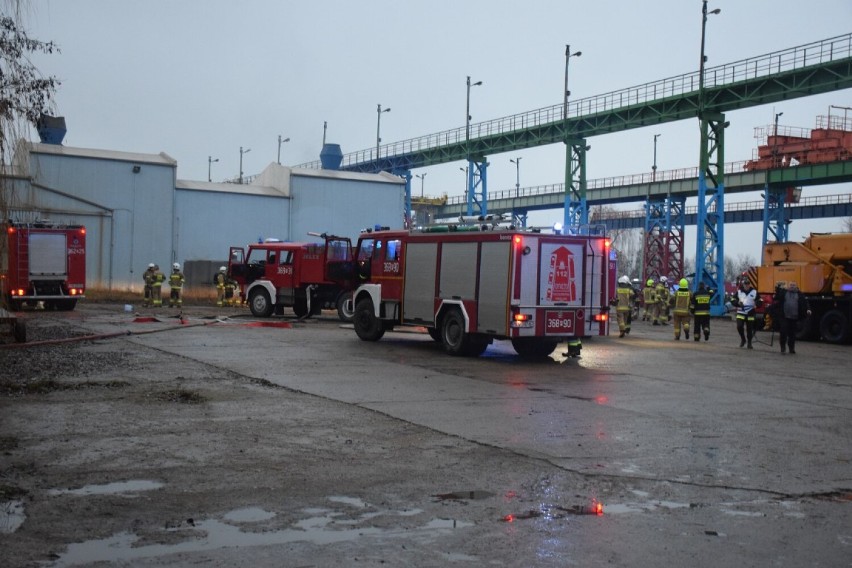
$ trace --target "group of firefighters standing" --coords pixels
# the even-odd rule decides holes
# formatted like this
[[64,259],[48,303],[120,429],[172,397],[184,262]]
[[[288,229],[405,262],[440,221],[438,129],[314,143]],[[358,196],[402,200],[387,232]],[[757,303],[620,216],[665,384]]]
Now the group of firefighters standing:
[[[143,306],[148,307],[160,307],[163,305],[162,294],[162,285],[167,280],[157,264],[150,263],[143,274],[144,288]],[[178,263],[172,264],[172,272],[169,276],[168,281],[170,288],[169,307],[182,307],[182,289],[185,282],[185,278]]]
[[[699,341],[703,332],[705,341],[709,340],[710,300],[713,294],[702,282],[695,293],[689,291],[688,279],[682,278],[674,290],[670,291],[667,277],[661,276],[658,283],[649,278],[641,292],[644,305],[643,321],[651,321],[653,325],[667,325],[672,319],[674,330],[674,340],[680,340],[682,330],[687,340],[690,336],[690,318],[694,318],[694,340]],[[619,279],[616,294],[611,303],[616,307],[617,320],[619,327],[619,338],[629,334],[634,312],[638,315],[637,302],[638,291],[631,285],[629,277],[625,275]]]
[[[143,275],[144,286],[143,301],[143,307],[162,307],[163,303],[162,294],[162,286],[167,279],[156,263],[150,263]],[[213,283],[217,290],[217,307],[234,306],[238,304],[237,282],[228,276],[226,267],[222,266],[215,275]],[[168,278],[168,284],[170,288],[169,307],[183,307],[183,288],[186,280],[179,263],[172,264],[172,271]]]

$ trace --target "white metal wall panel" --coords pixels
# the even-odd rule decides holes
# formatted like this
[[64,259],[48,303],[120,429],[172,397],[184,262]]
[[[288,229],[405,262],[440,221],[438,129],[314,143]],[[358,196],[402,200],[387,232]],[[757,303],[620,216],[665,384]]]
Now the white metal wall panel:
[[408,321],[419,320],[432,323],[434,315],[435,281],[437,266],[437,243],[409,243],[406,248],[405,259],[405,286],[403,312],[403,318]]
[[502,334],[508,334],[508,297],[510,283],[509,279],[510,275],[511,242],[503,241],[499,242],[482,242],[480,261],[478,327],[479,332]]

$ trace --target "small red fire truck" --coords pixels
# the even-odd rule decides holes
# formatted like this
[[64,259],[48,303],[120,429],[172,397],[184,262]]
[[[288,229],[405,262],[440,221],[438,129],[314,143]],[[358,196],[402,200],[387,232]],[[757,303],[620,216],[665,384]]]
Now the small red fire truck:
[[47,221],[39,221],[34,223],[22,223],[8,222],[2,225],[0,248],[0,289],[10,309],[14,311],[20,310],[23,303],[33,307],[41,301],[46,309],[73,310],[78,299],[84,298],[86,269],[86,231],[83,226],[54,224]]
[[361,340],[376,341],[396,325],[425,326],[430,336],[452,355],[479,356],[494,339],[509,339],[519,356],[533,358],[548,356],[560,342],[582,337],[608,334],[609,274],[609,240],[603,236],[564,236],[478,224],[474,225],[444,225],[409,231],[384,229],[362,233],[357,246],[356,263],[360,285],[354,292],[354,329]]
[[269,317],[274,312],[280,314],[284,307],[291,307],[299,318],[317,314],[323,308],[336,308],[342,321],[351,321],[352,315],[351,291],[353,287],[354,267],[352,260],[352,248],[350,239],[327,234],[308,233],[313,236],[322,238],[324,242],[284,242],[273,240],[249,245],[247,251],[240,247],[230,247],[228,274],[239,284],[243,298],[247,300],[252,314],[259,317]]

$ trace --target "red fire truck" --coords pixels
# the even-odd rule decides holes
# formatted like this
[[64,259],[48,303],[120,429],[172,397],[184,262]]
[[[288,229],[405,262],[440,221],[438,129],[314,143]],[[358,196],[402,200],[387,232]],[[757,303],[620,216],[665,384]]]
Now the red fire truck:
[[313,236],[322,238],[324,242],[284,242],[273,240],[249,245],[247,251],[240,247],[230,247],[228,274],[239,284],[243,298],[247,299],[251,312],[257,317],[269,317],[274,312],[280,315],[284,307],[292,307],[297,317],[301,318],[319,313],[322,308],[336,308],[342,321],[351,321],[352,315],[351,291],[353,287],[354,267],[352,260],[352,248],[350,239],[327,234],[308,233]]
[[509,339],[517,353],[523,357],[535,358],[548,356],[560,342],[579,337],[608,334],[609,262],[609,240],[603,236],[561,236],[481,225],[445,225],[409,231],[389,230],[362,233],[357,247],[356,266],[361,283],[354,293],[354,329],[361,340],[376,341],[396,325],[424,326],[435,341],[442,343],[445,351],[452,355],[478,356],[496,339]]
[[46,221],[32,223],[4,223],[0,236],[4,242],[0,243],[0,289],[10,309],[14,311],[20,310],[23,303],[34,307],[40,300],[46,309],[73,310],[78,299],[84,298],[86,267],[86,231],[83,226],[54,224]]

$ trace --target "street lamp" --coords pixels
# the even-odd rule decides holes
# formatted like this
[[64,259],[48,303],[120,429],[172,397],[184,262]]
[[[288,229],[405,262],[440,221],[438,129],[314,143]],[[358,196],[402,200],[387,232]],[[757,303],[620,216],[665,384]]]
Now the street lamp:
[[470,92],[472,86],[480,86],[483,84],[481,80],[471,84],[471,77],[467,76],[466,84],[467,86],[466,111],[466,152],[468,155],[468,159],[470,159],[470,151],[469,147],[470,135],[470,122],[471,118],[470,111]]
[[212,163],[217,162],[219,162],[219,158],[213,159],[212,156],[208,156],[208,182],[212,182]]
[[459,167],[460,171],[464,172],[465,185],[464,186],[464,192],[465,202],[467,201],[468,187],[468,171],[469,171],[468,167]]
[[565,57],[564,89],[563,110],[563,120],[567,120],[568,108],[568,99],[570,92],[568,89],[568,71],[570,58],[575,56],[578,57],[582,55],[581,50],[573,53],[570,52],[570,45],[566,44]]
[[424,183],[427,172],[422,173],[424,174],[416,174],[415,177],[420,179],[421,181],[421,200],[424,196]]
[[702,11],[701,47],[701,53],[699,71],[699,116],[702,115],[704,108],[704,69],[706,60],[705,51],[705,35],[707,18],[708,14],[718,14],[722,11],[719,7],[709,12],[707,9],[707,0],[703,0]]
[[379,149],[381,141],[380,132],[380,125],[381,117],[382,113],[391,111],[391,108],[382,109],[381,104],[377,104],[377,131],[376,154],[376,159],[378,162],[379,156]]
[[281,147],[282,143],[286,143],[290,141],[289,137],[284,139],[283,140],[281,135],[278,135],[278,157],[277,162],[280,166],[281,162],[280,156],[281,152]]
[[775,113],[774,123],[773,142],[773,167],[778,167],[778,160],[777,156],[778,152],[777,145],[778,147],[778,127],[779,117],[783,115],[783,112]]
[[239,177],[239,184],[243,184],[243,155],[251,151],[251,149],[245,149],[245,151],[241,145],[240,150],[240,154]]
[[652,181],[655,181],[656,177],[657,163],[657,139],[661,134],[654,134],[653,139],[653,154],[652,177]]
[[515,164],[516,166],[516,197],[519,197],[519,167],[520,161],[523,157],[518,157],[515,159],[510,159],[510,162]]

